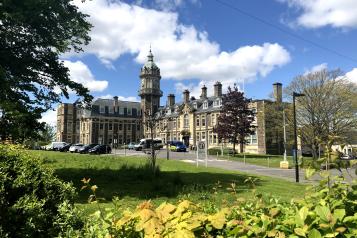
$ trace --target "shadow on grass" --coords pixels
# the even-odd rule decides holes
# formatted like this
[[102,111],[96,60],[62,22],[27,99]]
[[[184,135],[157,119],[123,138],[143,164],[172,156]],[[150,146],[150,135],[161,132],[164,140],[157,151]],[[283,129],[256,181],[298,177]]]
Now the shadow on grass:
[[[240,188],[237,192],[251,189],[251,184],[243,182],[249,177],[255,178],[256,177],[246,175],[236,174],[201,172],[194,173],[178,171],[159,171],[155,177],[152,173],[146,166],[136,167],[131,167],[126,165],[118,169],[107,169],[65,168],[55,170],[55,174],[64,181],[72,182],[77,189],[79,196],[77,203],[87,203],[88,196],[90,195],[90,191],[79,191],[83,184],[79,181],[83,178],[91,178],[91,183],[98,186],[97,196],[105,199],[105,202],[111,202],[114,196],[122,197],[127,196],[139,199],[152,199],[161,197],[174,198],[179,195],[203,193],[213,193],[213,189],[219,180],[221,187],[217,189],[221,192],[228,193],[227,190],[231,183],[236,183]],[[262,181],[257,179],[254,186],[262,186]]]

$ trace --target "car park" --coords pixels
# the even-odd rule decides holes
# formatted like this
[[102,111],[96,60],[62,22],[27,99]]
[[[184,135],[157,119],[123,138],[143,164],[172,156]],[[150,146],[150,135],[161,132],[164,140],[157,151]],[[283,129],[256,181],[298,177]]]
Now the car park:
[[78,150],[78,152],[82,154],[90,152],[88,151],[93,148],[99,144],[88,144],[90,145],[85,145]]
[[73,153],[78,152],[79,152],[79,150],[85,145],[83,144],[75,144],[73,145],[69,148],[69,152]]
[[107,145],[96,145],[96,146],[88,150],[88,153],[91,154],[104,154],[109,153],[107,154],[111,153],[111,147]]

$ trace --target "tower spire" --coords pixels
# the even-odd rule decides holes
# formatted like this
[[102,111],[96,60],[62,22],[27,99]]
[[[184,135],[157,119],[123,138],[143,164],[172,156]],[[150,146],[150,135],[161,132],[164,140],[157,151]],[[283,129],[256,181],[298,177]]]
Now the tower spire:
[[149,53],[147,57],[148,57],[148,61],[153,62],[153,57],[154,57],[152,53],[151,47],[151,43],[150,46]]

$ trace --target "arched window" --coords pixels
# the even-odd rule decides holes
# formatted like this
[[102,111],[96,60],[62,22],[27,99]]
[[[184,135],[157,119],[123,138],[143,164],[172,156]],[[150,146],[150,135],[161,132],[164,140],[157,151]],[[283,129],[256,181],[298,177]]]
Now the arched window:
[[189,127],[189,116],[190,115],[186,114],[184,116],[184,127],[187,128]]

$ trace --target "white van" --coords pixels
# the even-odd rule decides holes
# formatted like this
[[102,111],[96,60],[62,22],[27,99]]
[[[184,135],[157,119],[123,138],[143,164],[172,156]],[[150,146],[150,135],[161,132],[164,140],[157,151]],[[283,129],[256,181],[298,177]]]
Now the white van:
[[[139,143],[138,144],[134,146],[134,148],[136,151],[140,151],[144,149],[149,149],[151,146],[151,139],[141,139]],[[154,141],[154,148],[157,150],[159,150],[164,147],[163,146],[162,140],[159,138],[155,138]]]
[[56,151],[60,149],[66,145],[68,143],[64,142],[52,142],[52,143],[46,146],[45,145],[45,150],[56,150]]

